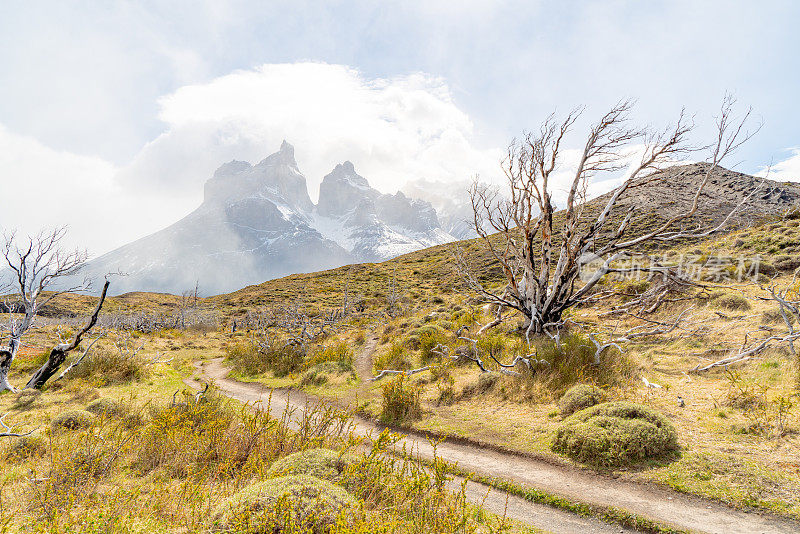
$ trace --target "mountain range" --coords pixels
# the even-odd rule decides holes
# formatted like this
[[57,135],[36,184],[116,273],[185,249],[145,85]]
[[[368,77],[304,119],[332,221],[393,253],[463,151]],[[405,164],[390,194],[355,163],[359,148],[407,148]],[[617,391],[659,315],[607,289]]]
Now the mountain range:
[[151,291],[179,293],[199,285],[204,294],[217,294],[290,274],[323,270],[351,263],[375,262],[456,239],[441,227],[431,203],[407,197],[404,193],[383,194],[371,187],[348,160],[338,165],[322,180],[317,205],[310,200],[305,176],[299,170],[292,145],[284,141],[278,151],[256,164],[236,160],[223,164],[205,184],[203,202],[196,210],[167,228],[116,249],[89,262],[82,274],[99,279],[107,273],[122,272],[125,276],[115,277],[112,287],[115,294],[131,291]]
[[[105,274],[120,272],[126,275],[113,278],[113,294],[140,291],[180,293],[199,285],[204,295],[220,294],[287,275],[320,271],[353,263],[379,262],[421,249],[476,236],[467,221],[472,213],[465,187],[422,181],[408,183],[404,193],[384,194],[371,187],[349,160],[337,165],[321,182],[318,202],[314,204],[308,194],[307,183],[296,162],[293,147],[284,141],[279,150],[256,164],[236,160],[223,164],[205,184],[203,202],[196,210],[169,227],[89,261],[82,274],[99,281]],[[773,214],[800,202],[800,185],[793,183],[781,183],[718,168],[700,195],[698,217],[719,222],[740,200],[747,199],[742,210],[728,222],[732,225],[752,222],[753,218]],[[705,163],[669,167],[644,178],[642,185],[632,188],[620,199],[619,211],[634,205],[654,222],[688,210],[707,168]],[[587,202],[589,211],[600,207],[611,192]]]

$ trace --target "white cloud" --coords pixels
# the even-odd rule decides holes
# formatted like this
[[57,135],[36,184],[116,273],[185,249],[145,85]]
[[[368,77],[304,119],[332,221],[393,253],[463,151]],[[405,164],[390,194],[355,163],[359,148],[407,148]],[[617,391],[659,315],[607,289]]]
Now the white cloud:
[[32,235],[44,228],[69,225],[67,246],[85,248],[95,255],[156,230],[174,220],[176,212],[186,211],[188,206],[173,198],[155,196],[144,190],[122,187],[115,179],[116,167],[100,158],[83,156],[49,148],[32,138],[13,134],[0,124],[0,179],[3,208],[0,212],[0,231],[16,230],[21,235]]
[[461,182],[479,172],[482,176],[497,174],[500,151],[477,149],[471,141],[472,121],[453,101],[445,81],[422,73],[388,79],[367,79],[350,67],[317,63],[264,65],[252,70],[235,72],[203,84],[186,86],[160,100],[160,118],[166,125],[165,131],[144,146],[128,165],[116,166],[103,159],[54,150],[31,137],[17,135],[0,126],[0,182],[5,206],[0,215],[0,227],[33,234],[43,227],[69,224],[71,244],[85,246],[96,255],[162,228],[182,217],[201,202],[203,185],[219,165],[234,158],[256,162],[277,149],[284,138],[295,145],[299,166],[309,179],[309,193],[315,198],[320,180],[338,163],[348,158],[377,189],[395,192],[407,181],[422,178]]
[[769,168],[765,167],[757,175],[764,176],[768,175],[770,179],[780,181],[787,181],[800,182],[800,147],[795,147],[788,150],[792,155],[788,158],[773,165]]
[[123,174],[128,179],[175,190],[198,189],[221,163],[235,158],[256,162],[275,150],[284,138],[294,145],[300,169],[308,177],[310,194],[316,197],[318,183],[336,164],[349,159],[373,186],[384,191],[396,191],[408,180],[424,178],[462,181],[477,173],[489,174],[498,172],[499,151],[478,149],[472,142],[472,121],[453,101],[444,80],[420,73],[388,79],[367,79],[356,70],[345,66],[320,63],[267,64],[248,71],[238,71],[203,84],[186,86],[161,99],[160,117],[167,125],[167,131],[145,147]]

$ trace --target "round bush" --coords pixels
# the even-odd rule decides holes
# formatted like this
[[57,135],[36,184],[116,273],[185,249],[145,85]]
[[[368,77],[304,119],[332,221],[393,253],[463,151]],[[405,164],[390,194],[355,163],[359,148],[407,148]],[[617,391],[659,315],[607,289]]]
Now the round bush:
[[354,458],[349,455],[341,455],[335,451],[323,448],[316,448],[295,453],[280,459],[273,464],[269,471],[268,476],[273,477],[287,475],[309,475],[335,482],[339,480],[346,467],[354,462]]
[[84,410],[75,410],[62,413],[51,420],[51,428],[56,429],[62,428],[63,429],[73,430],[87,428],[92,425],[94,418],[93,414]]
[[98,415],[104,414],[110,417],[120,417],[124,415],[126,411],[120,403],[111,399],[105,398],[99,398],[87,405],[85,409],[88,412]]
[[648,459],[657,459],[678,448],[676,428],[663,415],[645,406],[628,402],[608,402],[584,409],[565,419],[557,431],[551,447],[555,451],[566,455],[577,461],[595,465],[612,467],[635,464]]
[[566,417],[580,410],[599,404],[605,400],[605,393],[599,388],[595,386],[586,384],[578,384],[567,390],[558,402],[559,412],[562,417]]
[[346,490],[325,480],[310,475],[295,475],[270,479],[248,486],[219,505],[212,516],[212,532],[247,532],[268,533],[288,531],[308,531],[318,534],[324,533],[347,508],[355,505],[356,501]]

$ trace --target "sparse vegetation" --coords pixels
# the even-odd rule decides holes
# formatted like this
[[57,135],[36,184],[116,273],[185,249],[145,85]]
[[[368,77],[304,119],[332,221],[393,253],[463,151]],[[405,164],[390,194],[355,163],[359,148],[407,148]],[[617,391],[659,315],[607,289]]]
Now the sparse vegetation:
[[93,401],[86,406],[85,411],[92,413],[99,416],[114,417],[119,417],[125,415],[127,411],[125,406],[121,403],[112,399],[106,398],[100,398]]

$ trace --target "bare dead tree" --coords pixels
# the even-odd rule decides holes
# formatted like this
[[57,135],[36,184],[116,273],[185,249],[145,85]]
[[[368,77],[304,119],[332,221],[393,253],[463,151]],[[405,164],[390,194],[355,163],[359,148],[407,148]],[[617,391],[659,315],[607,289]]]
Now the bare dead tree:
[[70,342],[58,344],[52,349],[46,361],[31,377],[25,387],[25,389],[40,389],[50,378],[56,374],[66,359],[68,354],[78,347],[83,337],[96,325],[100,311],[104,303],[109,285],[109,283],[106,279],[96,306],[87,323],[78,331]]
[[6,234],[0,248],[0,252],[9,269],[10,277],[5,283],[12,291],[12,296],[19,301],[19,314],[12,314],[9,306],[8,345],[4,348],[0,348],[0,390],[15,390],[8,380],[8,373],[22,342],[22,338],[32,326],[38,311],[63,292],[84,290],[88,288],[88,280],[69,287],[57,287],[55,283],[70,277],[76,275],[88,258],[87,252],[82,250],[66,251],[61,247],[61,242],[66,234],[66,228],[62,227],[25,239],[18,239],[15,233]]
[[386,311],[387,315],[393,318],[402,314],[402,295],[399,290],[396,278],[396,266],[393,266],[392,277],[389,284],[388,293],[386,297],[387,306]]
[[[562,143],[580,115],[582,110],[573,110],[560,123],[552,115],[545,120],[538,132],[526,134],[523,140],[511,142],[503,167],[508,185],[506,197],[476,181],[470,190],[475,229],[491,256],[501,268],[506,284],[498,291],[486,287],[472,271],[465,256],[457,254],[456,263],[468,286],[496,310],[495,317],[488,326],[496,326],[503,321],[503,312],[510,311],[523,316],[526,336],[562,329],[564,311],[587,300],[600,280],[614,269],[615,263],[630,256],[644,244],[654,242],[671,243],[682,239],[704,237],[721,230],[741,207],[743,201],[718,224],[701,225],[694,221],[703,191],[722,161],[754,134],[745,129],[750,110],[739,120],[733,115],[734,98],[726,96],[717,119],[717,139],[708,148],[710,152],[704,174],[688,208],[644,233],[629,235],[636,216],[647,216],[634,202],[622,215],[620,201],[635,189],[657,179],[651,173],[697,149],[686,144],[693,125],[682,112],[673,126],[660,132],[629,127],[632,104],[628,101],[620,102],[591,127],[569,188],[561,228],[556,227],[552,178],[563,159]],[[630,154],[637,150],[641,154],[629,170],[628,179],[609,196],[597,213],[587,209],[586,193],[589,182],[598,174],[619,171],[628,165]],[[585,265],[590,259],[599,265],[591,275],[582,280]]]

